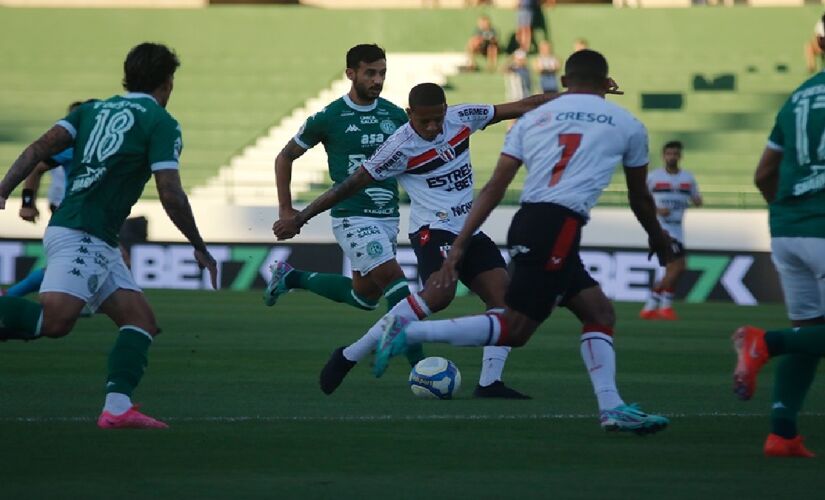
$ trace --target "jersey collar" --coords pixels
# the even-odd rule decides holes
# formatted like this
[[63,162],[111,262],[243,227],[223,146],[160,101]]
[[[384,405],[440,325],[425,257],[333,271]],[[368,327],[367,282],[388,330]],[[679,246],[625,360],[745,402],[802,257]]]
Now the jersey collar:
[[151,95],[146,93],[138,92],[129,92],[125,94],[124,93],[123,98],[129,99],[148,98],[152,100],[157,104],[157,102],[155,98]]
[[372,111],[377,107],[378,98],[370,105],[365,106],[354,103],[346,93],[343,97],[344,102],[351,108],[356,111],[363,112],[367,112]]

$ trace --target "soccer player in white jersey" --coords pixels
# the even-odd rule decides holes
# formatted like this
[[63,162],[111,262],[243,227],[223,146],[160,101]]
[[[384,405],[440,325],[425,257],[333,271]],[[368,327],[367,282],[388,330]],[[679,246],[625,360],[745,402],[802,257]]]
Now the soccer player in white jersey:
[[474,234],[498,204],[522,163],[528,166],[521,199],[522,206],[513,219],[507,239],[514,265],[504,312],[439,321],[410,321],[409,317],[388,318],[375,357],[374,373],[380,376],[392,356],[403,353],[408,343],[439,342],[462,346],[494,345],[523,346],[558,303],[568,308],[582,321],[581,353],[598,400],[602,428],[651,434],[668,426],[667,418],[644,413],[638,406],[625,404],[616,388],[613,337],[615,315],[612,304],[586,270],[579,255],[581,229],[618,163],[623,163],[631,209],[648,234],[650,247],[663,265],[671,258],[670,239],[656,220],[655,205],[645,183],[648,160],[647,131],[628,111],[603,99],[613,88],[605,58],[596,51],[584,50],[569,57],[562,82],[568,92],[522,117],[509,132],[492,178],[480,192],[441,269],[431,278],[434,286],[453,287]]
[[[354,174],[322,195],[295,216],[281,219],[274,224],[273,231],[279,239],[290,239],[313,216],[333,206],[370,182],[396,178],[411,198],[410,237],[418,260],[420,277],[426,284],[432,273],[438,270],[470,209],[473,199],[473,174],[469,153],[469,138],[472,133],[502,120],[515,118],[551,99],[543,95],[533,96],[516,102],[499,105],[468,104],[448,107],[443,89],[432,82],[414,86],[409,95],[408,123],[400,127]],[[458,271],[461,280],[483,300],[489,310],[500,310],[504,305],[504,292],[509,281],[505,263],[496,245],[483,232],[477,231],[471,235],[467,257]],[[426,285],[421,293],[412,294],[394,306],[388,315],[421,319],[446,307],[455,296],[455,284],[444,289]],[[504,385],[499,378],[510,349],[508,346],[487,346],[484,355],[485,368],[474,394],[479,397],[525,398],[522,394]],[[382,325],[380,321],[362,337],[371,348],[376,345],[382,332]],[[337,386],[349,370],[324,370],[328,376],[338,374]],[[484,373],[496,373],[498,378],[485,377]]]
[[692,173],[679,167],[683,146],[680,141],[670,141],[664,145],[662,154],[665,166],[648,174],[647,183],[655,202],[659,222],[674,241],[674,259],[666,265],[664,277],[652,287],[649,297],[639,315],[643,319],[653,319],[676,320],[677,316],[672,307],[672,301],[676,284],[685,269],[685,258],[683,220],[685,210],[692,204],[697,207],[702,205],[702,198],[696,181]]

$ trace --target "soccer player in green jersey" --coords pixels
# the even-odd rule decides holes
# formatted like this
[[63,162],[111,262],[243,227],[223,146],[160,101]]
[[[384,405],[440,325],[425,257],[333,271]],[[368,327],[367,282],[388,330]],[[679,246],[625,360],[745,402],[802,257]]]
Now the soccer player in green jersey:
[[749,325],[737,330],[732,337],[737,355],[737,364],[734,374],[734,391],[740,399],[748,400],[754,394],[757,372],[772,357],[779,356],[772,399],[771,431],[764,445],[764,453],[769,456],[814,456],[804,446],[797,430],[797,417],[816,372],[820,357],[825,356],[825,72],[821,72],[809,79],[794,91],[778,113],[775,124],[756,170],[755,182],[769,206],[772,259],[779,273],[789,317],[793,328],[766,332]]
[[131,50],[125,59],[123,84],[127,94],[80,105],[22,152],[0,183],[0,209],[4,209],[8,196],[39,162],[70,146],[74,147],[75,154],[67,180],[66,197],[52,217],[44,237],[48,265],[40,292],[40,303],[12,297],[0,297],[0,340],[33,340],[43,337],[59,338],[69,334],[85,305],[108,315],[120,330],[109,357],[105,404],[97,423],[100,428],[166,428],[167,424],[139,412],[131,401],[131,395],[142,377],[147,364],[148,348],[160,331],[151,308],[129,271],[118,248],[118,231],[153,173],[161,202],[172,221],[194,247],[194,260],[210,273],[213,288],[217,285],[217,266],[200,235],[178,173],[182,143],[180,125],[165,109],[173,89],[174,74],[180,63],[175,53],[163,45],[142,42]]

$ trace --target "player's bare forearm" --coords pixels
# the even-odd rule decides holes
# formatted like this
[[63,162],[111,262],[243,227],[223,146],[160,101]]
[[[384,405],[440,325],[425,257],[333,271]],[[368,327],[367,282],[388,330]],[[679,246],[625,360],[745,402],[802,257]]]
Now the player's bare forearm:
[[161,204],[172,222],[197,251],[206,252],[206,247],[197,227],[193,213],[187,197],[182,187],[178,171],[174,169],[155,171],[156,184]]
[[778,188],[779,174],[779,167],[782,161],[783,153],[769,148],[765,148],[757,166],[754,176],[754,182],[767,203],[771,203],[774,199]]
[[661,237],[662,229],[657,219],[657,209],[653,198],[646,184],[647,170],[646,166],[644,167],[625,168],[625,173],[628,192],[628,200],[632,211],[643,228],[650,237],[655,239]]
[[294,161],[305,153],[306,150],[297,144],[294,140],[290,140],[277,156],[275,160],[275,171],[278,200],[280,210],[285,211],[292,210],[292,199],[290,186],[291,182],[291,177]]
[[36,165],[70,146],[74,140],[71,135],[63,126],[55,125],[33,143],[26,148],[12,165],[0,184],[0,197],[7,198],[11,193],[22,181],[28,177]]
[[36,199],[43,174],[52,168],[46,163],[41,161],[37,165],[26,178],[24,184],[24,189],[29,189],[33,191],[33,199]]
[[342,182],[334,186],[318,197],[306,207],[296,215],[296,221],[299,227],[303,225],[316,215],[325,211],[351,196],[368,185],[372,182],[372,178],[368,172],[362,167]]
[[517,101],[501,104],[495,106],[495,115],[493,119],[490,123],[493,124],[504,120],[515,119],[543,104],[556,98],[561,94],[536,94]]

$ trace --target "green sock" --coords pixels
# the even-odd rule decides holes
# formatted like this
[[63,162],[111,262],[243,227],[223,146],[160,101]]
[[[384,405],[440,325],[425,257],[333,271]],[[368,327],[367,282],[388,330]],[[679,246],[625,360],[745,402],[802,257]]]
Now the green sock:
[[108,364],[109,373],[107,379],[106,392],[123,394],[130,396],[140,381],[148,364],[148,349],[152,342],[151,336],[147,332],[132,326],[123,326],[109,355]]
[[400,278],[386,287],[384,291],[384,296],[387,301],[387,308],[389,312],[396,304],[407,297],[410,293],[406,278]]
[[794,438],[797,434],[796,420],[810,386],[815,376],[820,357],[804,354],[792,354],[781,356],[778,360],[772,399],[773,403],[771,414],[771,432],[787,439]]
[[32,340],[38,338],[40,334],[41,321],[42,315],[42,307],[39,303],[16,297],[0,297],[0,340],[8,340],[12,339],[23,340]]
[[791,328],[779,330],[767,331],[765,335],[765,341],[771,356],[777,356],[787,354],[807,354],[813,356],[820,357],[825,356],[825,325],[818,325],[795,328]]
[[355,293],[352,286],[352,279],[338,274],[309,272],[295,269],[286,275],[285,280],[286,286],[291,289],[295,288],[307,290],[338,303],[344,303],[363,310],[373,310],[377,308],[378,303],[362,297]]
[[[410,291],[407,282],[405,278],[401,278],[385,288],[384,295],[387,301],[388,310],[390,310],[398,303],[410,295]],[[411,366],[415,366],[419,361],[425,358],[422,345],[420,344],[413,344],[408,346],[405,354]]]

